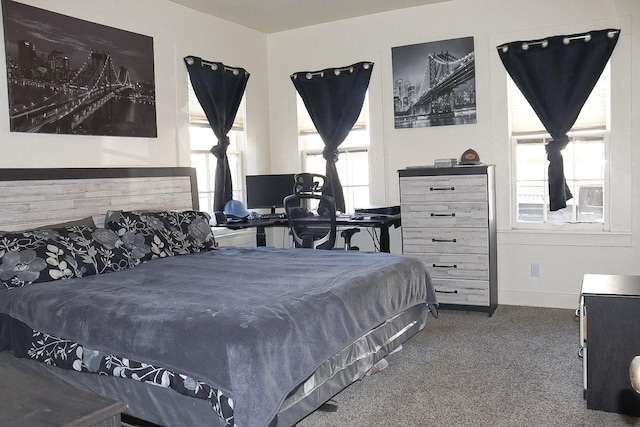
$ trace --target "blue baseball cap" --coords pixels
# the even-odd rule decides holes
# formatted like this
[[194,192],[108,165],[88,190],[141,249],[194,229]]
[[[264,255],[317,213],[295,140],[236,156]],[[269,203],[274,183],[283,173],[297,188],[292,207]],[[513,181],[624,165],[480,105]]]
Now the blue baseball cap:
[[242,219],[247,218],[250,214],[250,212],[246,210],[242,202],[241,201],[230,199],[225,205],[223,210],[225,214],[228,218],[235,219]]

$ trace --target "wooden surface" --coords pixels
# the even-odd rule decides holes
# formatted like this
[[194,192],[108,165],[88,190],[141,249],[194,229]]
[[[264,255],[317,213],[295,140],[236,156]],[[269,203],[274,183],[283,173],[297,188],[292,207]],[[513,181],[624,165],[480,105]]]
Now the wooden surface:
[[114,401],[89,392],[76,389],[70,386],[56,383],[32,374],[20,372],[14,369],[0,366],[0,379],[3,383],[0,387],[0,427],[47,426],[86,427],[92,426],[113,427],[120,426],[120,414],[128,405]]

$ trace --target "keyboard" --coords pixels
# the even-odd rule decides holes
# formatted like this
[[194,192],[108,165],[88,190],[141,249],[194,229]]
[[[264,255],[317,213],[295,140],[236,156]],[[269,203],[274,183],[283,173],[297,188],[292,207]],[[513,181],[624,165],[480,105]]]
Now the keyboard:
[[259,219],[286,219],[286,214],[284,213],[269,213],[267,214],[261,214],[259,215]]

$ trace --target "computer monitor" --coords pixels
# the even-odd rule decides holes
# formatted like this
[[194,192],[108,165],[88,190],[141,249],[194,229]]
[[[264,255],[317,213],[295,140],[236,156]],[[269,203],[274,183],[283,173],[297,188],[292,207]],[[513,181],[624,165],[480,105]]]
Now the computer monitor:
[[283,208],[283,198],[292,194],[295,181],[295,174],[271,174],[269,175],[246,175],[246,183],[247,209],[261,209],[259,208],[270,209],[274,213],[276,208]]

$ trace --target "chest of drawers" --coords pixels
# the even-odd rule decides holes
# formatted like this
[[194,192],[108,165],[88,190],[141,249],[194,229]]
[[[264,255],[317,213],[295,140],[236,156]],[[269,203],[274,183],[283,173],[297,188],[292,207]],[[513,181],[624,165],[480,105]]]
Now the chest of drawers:
[[483,165],[447,168],[408,168],[399,171],[402,224],[403,253],[421,260],[426,264],[442,308],[463,309],[485,311],[491,316],[497,306],[497,272],[495,206],[495,182],[493,165]]

